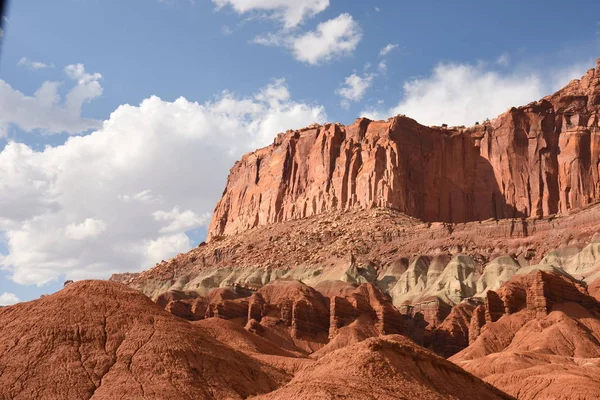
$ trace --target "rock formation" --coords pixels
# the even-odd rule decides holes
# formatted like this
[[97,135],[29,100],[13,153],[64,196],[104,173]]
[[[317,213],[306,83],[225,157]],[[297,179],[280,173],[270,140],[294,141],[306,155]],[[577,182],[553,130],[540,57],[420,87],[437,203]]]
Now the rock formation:
[[205,399],[240,399],[274,390],[290,378],[285,373],[218,342],[188,322],[168,314],[142,294],[117,283],[98,281],[83,281],[70,284],[58,293],[34,301],[0,309],[0,372],[0,398],[13,399],[91,399],[139,398],[170,399],[186,396]]
[[246,155],[231,169],[224,194],[215,209],[209,232],[209,238],[240,233],[253,227],[312,216],[334,210],[381,207],[396,210],[424,221],[463,222],[493,218],[542,217],[586,206],[600,198],[600,175],[597,161],[600,156],[600,129],[598,125],[600,102],[600,59],[597,66],[553,95],[519,108],[512,108],[491,121],[469,128],[426,127],[407,117],[398,116],[385,121],[372,121],[362,118],[349,126],[336,124],[316,125],[278,135],[272,145]]
[[450,313],[439,326],[435,327],[428,336],[423,339],[423,344],[444,357],[449,357],[466,348],[470,342],[470,337],[469,335],[474,312],[477,307],[477,303],[473,301],[465,301],[453,307]]
[[[355,399],[423,398],[428,399],[462,398],[511,399],[507,395],[445,360],[397,335],[382,336],[330,349],[317,359],[306,357],[305,353],[288,350],[277,343],[277,337],[262,337],[247,330],[238,321],[212,318],[189,322],[167,313],[141,293],[114,282],[83,281],[73,283],[59,292],[41,299],[0,309],[0,398],[13,399],[170,399],[183,398],[206,399],[256,399],[318,398],[346,394]],[[263,291],[266,301],[284,311],[289,297],[284,294],[289,288],[300,305],[305,298],[318,299],[319,293],[298,283],[287,282]],[[360,286],[353,295],[369,297],[376,305],[381,294],[375,287]],[[213,292],[206,300],[211,304],[233,301],[228,290]],[[160,297],[161,304],[165,307],[190,295],[180,292]]]
[[[425,279],[432,285],[451,259],[459,253],[469,257],[476,263],[473,282],[462,286],[464,292],[452,297],[458,300],[476,291],[495,290],[518,269],[514,264],[485,269],[489,262],[500,256],[506,262],[508,254],[524,265],[538,263],[548,253],[568,245],[583,248],[600,229],[600,206],[594,205],[582,210],[561,216],[537,220],[507,220],[474,222],[456,225],[423,223],[391,210],[376,209],[368,211],[358,210],[323,215],[260,227],[243,233],[202,244],[188,253],[163,262],[140,274],[120,274],[110,278],[137,288],[153,298],[169,290],[192,290],[204,295],[212,289],[237,284],[259,288],[279,278],[297,279],[313,287],[323,281],[372,282],[391,294],[398,293],[406,298],[395,302],[398,307],[406,299],[418,299],[419,287],[425,287]],[[411,267],[420,258],[430,263],[425,274],[414,280],[408,276],[414,273],[411,268],[404,268],[402,263],[409,259]],[[568,260],[565,255],[558,255],[548,262],[567,266]],[[586,253],[593,264],[597,254],[595,250]],[[593,265],[588,262],[588,272],[592,275]],[[591,249],[597,247],[598,243],[592,243]]]
[[[504,224],[511,226],[510,221],[490,221],[453,225],[450,232],[447,225],[424,225],[388,210],[355,211],[306,219],[271,225],[203,245],[139,275],[125,275],[123,281],[160,300],[166,296],[172,302],[166,309],[186,319],[195,320],[215,316],[242,321],[254,332],[283,340],[287,349],[309,353],[378,335],[377,320],[360,318],[347,298],[364,282],[387,292],[404,318],[404,332],[418,343],[447,357],[463,349],[478,337],[484,324],[498,320],[503,313],[513,313],[523,308],[526,301],[524,287],[509,282],[512,276],[536,270],[561,272],[570,276],[566,270],[572,271],[583,282],[589,282],[591,291],[600,279],[600,252],[595,234],[600,228],[600,207],[592,206],[583,210],[555,218],[529,221],[529,234],[503,232]],[[291,322],[286,304],[268,305],[260,292],[273,284],[297,279],[323,293],[325,305],[319,307],[320,328],[315,330]],[[451,308],[471,299],[476,306],[471,320],[466,308],[454,314]],[[498,298],[496,294],[511,290],[511,295]],[[169,288],[175,292],[158,295]],[[183,299],[181,293],[196,297]],[[335,224],[337,228],[322,228]]]
[[386,400],[401,399],[410,400],[414,399],[433,400],[454,398],[468,400],[493,399],[510,399],[510,397],[490,385],[485,384],[449,362],[417,346],[408,339],[399,335],[390,335],[379,338],[372,338],[329,354],[298,372],[290,383],[271,393],[256,398],[261,400],[290,399],[322,399],[345,398],[361,400],[374,399]]
[[[481,332],[481,328],[485,325],[486,321],[485,320],[485,306],[479,304],[473,311],[469,325],[468,334],[468,341],[467,345],[473,344],[479,336]],[[468,346],[464,346],[463,349],[467,347]]]
[[353,322],[361,316],[366,316],[372,321],[378,333],[382,335],[391,334],[402,333],[404,322],[399,312],[393,306],[390,299],[384,295],[381,291],[371,284],[363,284],[351,292],[345,295],[335,296],[330,297],[330,313],[329,336],[331,338],[335,337],[338,333],[339,329]]
[[169,291],[162,294],[156,299],[156,303],[161,307],[175,315],[188,320],[199,320],[205,318],[208,305],[206,301],[202,298],[198,298],[197,293],[189,291],[188,292],[180,291]]
[[[294,377],[291,382],[266,396],[325,397],[352,389],[358,398],[363,395],[354,381],[364,370],[328,371],[341,355],[356,362],[349,351],[363,352],[395,378],[401,361],[378,351],[396,340],[384,335],[401,333],[520,398],[565,398],[570,392],[587,399],[598,389],[599,314],[600,276],[600,60],[597,67],[549,97],[506,112],[476,127],[426,127],[402,115],[383,121],[357,120],[353,125],[325,124],[280,134],[271,145],[245,156],[232,167],[223,196],[215,208],[207,242],[141,273],[116,275],[111,279],[141,290],[165,309],[224,339],[228,325],[237,344],[233,347]],[[381,390],[367,385],[376,398],[386,398],[390,386],[380,383]],[[424,390],[421,398],[439,395]],[[538,337],[546,341],[536,348]]]
[[[538,270],[516,276],[495,293],[488,298],[493,300],[475,310],[471,319],[469,347],[449,359],[488,382],[520,399],[550,398],[555,399],[596,399],[600,390],[600,303],[587,293],[587,289],[577,281],[563,273]],[[502,304],[505,311],[497,318],[488,319],[488,315],[495,315]]]
[[[223,319],[237,321],[259,335],[267,336],[275,334],[288,340],[291,348],[311,352],[323,346],[330,340],[335,338],[341,329],[359,320],[361,324],[368,325],[369,337],[382,335],[402,333],[405,322],[399,311],[393,306],[390,298],[373,285],[368,283],[360,285],[344,283],[340,281],[333,282],[329,285],[319,285],[324,294],[300,282],[288,279],[280,279],[261,288],[247,297],[241,297],[227,289],[218,289],[211,291],[205,298],[193,292],[170,291],[159,296],[156,300],[157,304],[176,316],[192,321],[196,321],[215,317]],[[201,307],[191,308],[195,305],[202,305],[203,314],[197,311]],[[339,339],[335,347],[341,347]]]

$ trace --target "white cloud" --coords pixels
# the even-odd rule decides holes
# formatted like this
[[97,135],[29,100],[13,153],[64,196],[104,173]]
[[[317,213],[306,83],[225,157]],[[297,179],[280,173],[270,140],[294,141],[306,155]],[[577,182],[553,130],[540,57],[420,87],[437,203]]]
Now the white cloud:
[[290,100],[291,96],[287,87],[285,84],[285,79],[276,79],[270,84],[264,87],[255,97],[255,99],[260,101],[265,102],[270,106],[275,108],[286,102]]
[[101,74],[97,73],[91,74],[85,72],[84,64],[72,64],[74,65],[69,65],[64,69],[66,74],[72,79],[77,81],[81,84],[88,83],[97,83],[98,80],[102,78]]
[[48,81],[43,83],[33,96],[28,96],[14,89],[6,81],[0,80],[0,125],[5,126],[13,124],[26,131],[32,131],[38,129],[47,134],[66,132],[72,134],[80,133],[100,126],[102,122],[92,119],[85,118],[81,116],[82,105],[102,95],[102,88],[99,82],[101,74],[87,74],[82,64],[67,66],[64,71],[70,79],[76,81],[75,86],[71,88],[63,101],[58,93],[58,88],[63,83]]
[[320,13],[329,7],[329,0],[229,0],[212,0],[215,5],[219,8],[230,6],[239,14],[245,14],[251,12],[265,13],[269,18],[273,18],[281,21],[286,29],[293,28],[300,24],[306,19]]
[[378,69],[380,73],[385,74],[387,71],[387,63],[384,61],[380,61],[378,65]]
[[281,46],[289,48],[297,60],[312,65],[316,65],[346,56],[352,55],[362,37],[362,32],[358,23],[348,14],[342,14],[337,17],[326,21],[319,24],[314,31],[310,31],[300,35],[290,34],[283,31],[274,34],[270,33],[254,38],[253,42],[258,44],[270,46]]
[[362,37],[362,32],[357,22],[353,19],[351,15],[344,13],[333,19],[320,23],[315,30],[304,34],[294,39],[292,43],[292,48],[295,58],[300,61],[313,65],[328,61],[332,59],[353,54]]
[[161,203],[162,201],[160,198],[153,195],[151,190],[144,190],[139,192],[132,195],[128,194],[118,195],[119,199],[126,202],[133,201],[138,201],[144,203]]
[[[0,231],[4,231],[8,251],[4,258],[0,254],[0,267],[7,269],[12,280],[21,284],[42,284],[65,275],[67,279],[107,278],[111,273],[147,269],[156,262],[188,250],[194,245],[186,231],[205,224],[223,190],[229,168],[244,153],[272,142],[276,133],[327,120],[323,107],[293,101],[284,80],[276,80],[251,97],[241,97],[225,91],[204,105],[181,98],[170,103],[154,96],[145,100],[138,106],[124,105],[117,108],[98,130],[88,135],[70,137],[64,144],[37,151],[23,143],[9,142],[0,153]],[[68,71],[81,82],[93,82],[96,77],[87,75],[78,67]]]
[[178,233],[159,237],[155,240],[151,240],[145,241],[143,246],[142,246],[144,258],[144,264],[149,267],[159,262],[170,257],[168,256],[189,251],[193,245],[189,237],[183,233]]
[[15,294],[7,292],[3,292],[5,293],[0,294],[0,306],[6,306],[15,304],[19,302],[20,302],[20,300]]
[[396,106],[386,110],[378,109],[368,109],[361,115],[374,119],[384,119],[399,114],[404,114],[426,125],[472,125],[476,122],[495,117],[513,106],[523,105],[541,98],[567,84],[571,78],[579,78],[593,62],[575,64],[569,67],[552,70],[545,70],[520,68],[512,72],[502,73],[494,70],[492,65],[481,63],[475,65],[467,64],[443,63],[436,66],[430,76],[417,78],[405,83],[402,99]]
[[345,109],[349,106],[349,102],[355,102],[361,100],[368,89],[371,87],[375,74],[364,74],[360,76],[355,73],[345,78],[344,85],[341,86],[336,90],[336,94],[342,98],[342,105]]
[[405,114],[425,125],[440,125],[444,123],[451,125],[471,125],[477,121],[481,121],[487,118],[492,118],[514,105],[523,104],[543,96],[543,86],[541,80],[536,75],[516,76],[503,76],[496,72],[487,70],[481,65],[449,64],[440,64],[435,67],[431,76],[424,78],[417,78],[404,84],[404,96],[398,105],[389,110],[376,112],[371,111],[363,114],[377,119],[398,114]]
[[260,36],[255,37],[252,41],[252,43],[268,46],[277,46],[290,47],[293,40],[293,36],[286,36],[287,34],[283,32],[279,32],[276,34],[270,33]]
[[98,219],[90,218],[86,218],[83,222],[78,224],[74,223],[68,225],[65,232],[67,237],[71,239],[77,240],[81,240],[95,237],[106,230],[106,224],[102,220]]
[[399,46],[396,44],[388,44],[380,50],[379,55],[380,57],[386,55]]
[[574,63],[574,64],[555,68],[550,71],[550,80],[548,93],[555,92],[567,84],[573,79],[579,79],[584,75],[586,71],[596,64],[594,57],[588,60]]
[[163,210],[156,211],[152,214],[155,220],[168,222],[169,224],[159,229],[159,233],[165,233],[184,232],[200,226],[205,225],[209,222],[211,214],[209,213],[204,213],[203,215],[199,215],[192,211],[188,210],[181,212],[177,206],[169,211],[161,211]]
[[25,57],[22,57],[17,64],[17,65],[22,66],[29,69],[35,70],[39,69],[54,68],[54,65],[41,62],[32,61]]

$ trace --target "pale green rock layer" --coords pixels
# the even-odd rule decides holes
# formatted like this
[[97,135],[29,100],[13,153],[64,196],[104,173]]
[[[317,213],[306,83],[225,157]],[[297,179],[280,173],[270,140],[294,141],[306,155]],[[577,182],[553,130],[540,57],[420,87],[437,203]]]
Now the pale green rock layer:
[[395,306],[406,304],[415,304],[433,298],[437,298],[450,305],[454,305],[469,297],[484,297],[488,290],[496,290],[516,274],[526,274],[538,270],[560,273],[585,282],[591,282],[600,277],[600,240],[594,240],[582,249],[574,247],[566,247],[549,252],[538,265],[522,265],[513,257],[506,255],[493,259],[481,269],[473,258],[464,254],[451,255],[422,256],[412,260],[408,266],[400,262],[391,265],[378,273],[372,265],[359,265],[353,262],[331,266],[298,266],[293,268],[231,267],[205,270],[192,276],[183,276],[174,281],[164,281],[148,280],[139,289],[152,298],[168,290],[192,290],[204,295],[214,288],[230,287],[235,284],[257,288],[279,279],[295,279],[311,286],[328,281],[341,281],[355,283],[373,283],[389,294]]

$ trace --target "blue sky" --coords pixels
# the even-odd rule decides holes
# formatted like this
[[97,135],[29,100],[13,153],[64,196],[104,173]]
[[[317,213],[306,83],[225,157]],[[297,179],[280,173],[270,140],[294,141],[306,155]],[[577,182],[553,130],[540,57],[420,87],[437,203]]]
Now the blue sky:
[[203,239],[214,204],[222,191],[229,167],[243,153],[269,143],[277,132],[318,122],[337,121],[348,124],[361,115],[382,119],[402,112],[426,124],[470,124],[546,95],[592,68],[600,54],[600,4],[595,1],[572,1],[568,7],[561,1],[449,1],[237,0],[102,0],[18,0],[9,7],[0,62],[0,203],[0,304],[31,299],[58,289],[64,279],[106,278],[113,272],[139,271],[198,244]]

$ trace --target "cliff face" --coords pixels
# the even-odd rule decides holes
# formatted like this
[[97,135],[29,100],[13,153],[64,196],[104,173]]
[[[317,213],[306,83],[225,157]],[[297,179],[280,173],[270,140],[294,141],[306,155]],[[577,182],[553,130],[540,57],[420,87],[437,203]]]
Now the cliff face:
[[582,79],[573,81],[555,94],[521,108],[513,108],[491,121],[469,128],[426,127],[407,117],[398,116],[385,121],[358,120],[350,126],[336,124],[316,125],[278,135],[273,144],[244,156],[231,170],[223,197],[217,204],[209,230],[209,237],[235,234],[257,226],[301,218],[334,210],[380,207],[393,209],[425,221],[462,222],[492,218],[541,217],[584,206],[600,198],[599,162],[600,158],[600,59],[597,68],[589,70]]

